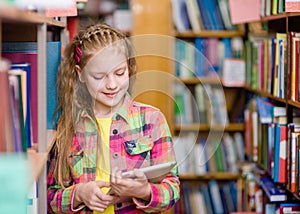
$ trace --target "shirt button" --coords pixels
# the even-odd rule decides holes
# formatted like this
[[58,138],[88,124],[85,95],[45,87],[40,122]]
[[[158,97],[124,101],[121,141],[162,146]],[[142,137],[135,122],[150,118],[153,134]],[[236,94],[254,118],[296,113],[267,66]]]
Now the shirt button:
[[116,118],[116,120],[120,120],[120,115],[117,115]]
[[115,128],[113,131],[113,135],[114,133],[116,135],[118,132],[117,128],[116,130]]
[[122,207],[122,203],[118,203],[116,204],[117,208],[121,208]]
[[114,153],[113,154],[113,158],[117,159],[118,157],[118,153],[116,152]]

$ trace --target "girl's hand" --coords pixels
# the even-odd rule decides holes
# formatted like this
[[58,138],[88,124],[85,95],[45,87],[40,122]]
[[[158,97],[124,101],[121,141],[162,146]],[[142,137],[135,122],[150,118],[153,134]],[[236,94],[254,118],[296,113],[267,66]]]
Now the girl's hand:
[[104,187],[110,187],[110,185],[108,182],[98,181],[93,181],[88,183],[80,184],[78,185],[75,192],[74,202],[74,207],[76,207],[80,204],[83,203],[90,209],[94,211],[102,212],[109,206],[113,204],[119,200],[119,197],[115,195],[108,195],[102,192],[101,188]]
[[131,197],[142,199],[148,201],[151,199],[151,188],[145,175],[145,174],[137,169],[134,170],[135,175],[135,179],[129,178],[122,178],[121,171],[117,169],[119,168],[113,168],[111,174],[111,188],[114,193],[115,194],[119,196],[126,197],[124,196]]

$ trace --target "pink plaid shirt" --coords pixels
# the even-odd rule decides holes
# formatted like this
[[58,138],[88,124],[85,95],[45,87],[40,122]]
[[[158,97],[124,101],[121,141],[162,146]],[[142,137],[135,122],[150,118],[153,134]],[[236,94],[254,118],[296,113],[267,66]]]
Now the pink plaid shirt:
[[[120,169],[127,170],[144,167],[174,160],[175,158],[170,131],[164,116],[158,109],[147,105],[132,101],[129,95],[127,95],[122,106],[113,118],[110,133],[110,161],[111,168],[116,166]],[[99,139],[97,126],[94,120],[93,121],[86,111],[82,111],[79,115],[76,125],[76,129],[73,141],[73,145],[69,154],[69,166],[70,176],[67,182],[68,188],[64,189],[60,186],[52,176],[56,162],[57,153],[53,152],[50,153],[50,160],[48,164],[48,175],[47,179],[48,191],[48,210],[52,213],[79,213],[84,214],[93,212],[85,206],[79,210],[73,210],[72,201],[77,184],[96,180],[96,159],[97,143]],[[159,213],[172,207],[178,200],[180,196],[178,172],[176,166],[167,176],[159,180],[150,180],[151,184],[152,194],[151,200],[146,202],[141,200],[133,199],[120,203],[114,205],[116,214],[126,213],[130,214],[147,213]]]

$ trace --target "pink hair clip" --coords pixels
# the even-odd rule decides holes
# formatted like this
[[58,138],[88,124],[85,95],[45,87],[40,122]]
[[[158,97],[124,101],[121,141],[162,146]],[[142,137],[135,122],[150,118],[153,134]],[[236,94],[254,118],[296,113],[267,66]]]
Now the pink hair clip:
[[80,64],[80,58],[82,55],[82,51],[78,46],[76,43],[75,48],[75,52],[74,57],[78,64],[79,62]]

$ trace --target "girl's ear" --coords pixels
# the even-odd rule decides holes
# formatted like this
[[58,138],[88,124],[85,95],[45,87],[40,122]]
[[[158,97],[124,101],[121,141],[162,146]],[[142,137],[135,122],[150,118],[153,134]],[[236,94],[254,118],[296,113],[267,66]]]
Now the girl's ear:
[[80,65],[76,65],[75,68],[75,70],[77,73],[80,81],[83,83],[85,82],[83,75],[83,71],[82,70],[79,66]]

